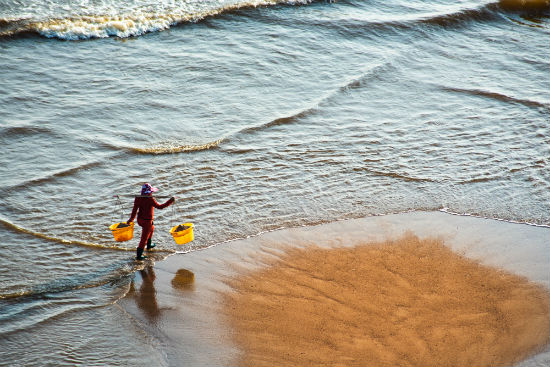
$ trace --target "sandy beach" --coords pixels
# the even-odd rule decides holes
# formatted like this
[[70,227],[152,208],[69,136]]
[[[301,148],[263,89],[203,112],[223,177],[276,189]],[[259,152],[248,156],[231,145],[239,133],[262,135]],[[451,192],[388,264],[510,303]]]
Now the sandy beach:
[[410,234],[397,240],[343,249],[323,249],[316,247],[287,250],[284,256],[267,268],[236,279],[231,283],[235,291],[226,295],[226,308],[235,339],[245,352],[238,365],[248,366],[271,366],[278,365],[311,366],[325,365],[340,366],[509,366],[541,349],[549,342],[549,293],[542,286],[533,284],[523,277],[485,266],[455,254],[440,241],[432,239],[422,239]]
[[506,366],[510,365],[535,366],[550,360],[549,343],[548,244],[548,228],[543,228],[440,213],[406,213],[270,232],[257,237],[231,242],[200,251],[176,255],[136,275],[132,291],[118,304],[133,316],[146,333],[161,341],[169,364],[233,365],[432,366]]

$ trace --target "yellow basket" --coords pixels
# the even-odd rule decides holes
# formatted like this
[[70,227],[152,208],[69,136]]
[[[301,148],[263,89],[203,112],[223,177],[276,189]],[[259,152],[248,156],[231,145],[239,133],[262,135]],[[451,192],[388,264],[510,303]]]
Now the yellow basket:
[[183,226],[185,226],[190,227],[186,229],[181,231],[176,231],[179,226],[179,225],[174,226],[170,231],[170,233],[173,237],[176,243],[176,244],[180,245],[193,241],[194,237],[193,232],[193,224],[191,223],[184,223]]
[[131,222],[129,226],[125,227],[117,228],[119,224],[123,223],[125,224],[127,223],[121,222],[120,223],[116,223],[111,225],[109,228],[111,230],[114,237],[115,241],[120,242],[128,241],[132,239],[133,238],[134,222]]

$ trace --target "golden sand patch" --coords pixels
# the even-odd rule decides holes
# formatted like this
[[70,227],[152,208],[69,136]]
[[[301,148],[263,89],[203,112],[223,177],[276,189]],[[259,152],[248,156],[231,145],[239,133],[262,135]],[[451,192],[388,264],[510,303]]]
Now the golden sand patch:
[[224,307],[233,330],[232,336],[243,351],[239,365],[262,366],[286,365],[307,366],[320,365],[343,366],[497,366],[510,365],[536,352],[550,341],[549,294],[545,288],[530,282],[525,278],[485,266],[454,253],[440,241],[432,239],[420,240],[411,234],[399,240],[351,248],[323,249],[319,248],[289,249],[284,256],[268,267],[231,280],[232,292],[225,295]]

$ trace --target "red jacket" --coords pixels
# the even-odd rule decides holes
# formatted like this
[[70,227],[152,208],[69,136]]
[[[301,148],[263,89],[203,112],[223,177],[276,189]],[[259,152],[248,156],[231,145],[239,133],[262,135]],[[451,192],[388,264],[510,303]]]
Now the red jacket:
[[174,198],[170,198],[166,203],[160,204],[156,201],[154,197],[145,197],[141,196],[135,198],[133,209],[130,218],[128,222],[132,222],[135,218],[137,213],[138,219],[145,220],[154,220],[154,208],[162,209],[169,206],[174,202]]

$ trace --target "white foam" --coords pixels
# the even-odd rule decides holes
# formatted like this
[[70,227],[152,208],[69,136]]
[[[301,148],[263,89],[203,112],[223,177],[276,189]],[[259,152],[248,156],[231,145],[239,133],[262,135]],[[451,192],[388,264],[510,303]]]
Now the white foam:
[[[134,0],[130,2],[123,2],[111,0],[104,0],[100,2],[92,2],[83,0],[78,4],[72,4],[68,6],[65,2],[58,0],[39,4],[23,4],[18,7],[13,5],[11,9],[12,14],[5,18],[18,25],[14,28],[12,24],[7,33],[12,34],[25,31],[36,32],[46,37],[73,40],[95,38],[117,37],[124,38],[142,35],[146,33],[165,30],[178,23],[197,21],[227,11],[241,8],[280,4],[308,4],[310,0],[214,0],[209,1],[199,0],[187,0],[183,1],[167,0],[154,1],[148,0]],[[4,33],[0,30],[0,35]]]

